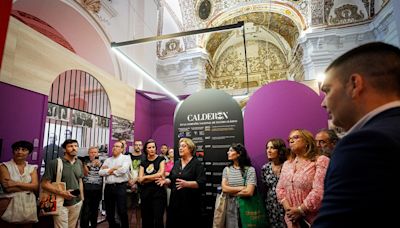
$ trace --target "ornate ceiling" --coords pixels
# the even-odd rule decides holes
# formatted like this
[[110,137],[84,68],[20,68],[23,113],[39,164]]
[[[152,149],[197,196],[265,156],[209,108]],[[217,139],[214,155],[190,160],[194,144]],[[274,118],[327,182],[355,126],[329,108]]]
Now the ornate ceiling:
[[[305,77],[303,63],[304,49],[299,44],[299,38],[304,34],[312,32],[313,28],[320,28],[364,23],[374,18],[389,0],[277,0],[273,1],[257,0],[178,0],[182,17],[182,27],[186,31],[232,24],[241,21],[245,22],[245,30],[247,54],[247,60],[244,53],[243,30],[235,30],[227,32],[218,32],[183,38],[181,51],[184,53],[200,47],[207,53],[208,59],[203,62],[206,68],[199,73],[201,78],[206,78],[205,87],[222,89],[232,94],[239,94],[248,87],[247,91],[254,91],[259,87],[274,80],[291,79],[298,81],[303,81]],[[161,49],[160,57],[168,57],[165,52],[172,52],[165,45],[164,55]],[[173,56],[177,57],[179,51],[175,51]]]
[[[226,21],[222,25],[238,23],[236,22],[243,21],[246,23],[253,23],[254,26],[262,26],[265,30],[269,30],[278,34],[289,44],[291,48],[296,46],[298,35],[299,37],[299,32],[292,20],[285,16],[280,14],[267,12],[255,12],[242,15]],[[233,32],[226,32],[222,33],[213,33],[209,38],[206,48],[207,52],[210,54],[211,60],[213,57],[215,52],[225,40],[231,36]]]

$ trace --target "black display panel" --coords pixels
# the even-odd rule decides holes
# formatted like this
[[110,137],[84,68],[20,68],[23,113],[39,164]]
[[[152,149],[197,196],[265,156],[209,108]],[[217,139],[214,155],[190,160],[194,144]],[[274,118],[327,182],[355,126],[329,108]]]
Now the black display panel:
[[230,163],[227,159],[227,152],[232,143],[243,143],[243,118],[241,109],[237,102],[227,93],[213,89],[206,89],[191,95],[176,108],[174,120],[174,132],[175,158],[179,157],[178,148],[179,139],[183,137],[191,138],[195,143],[197,148],[196,155],[198,160],[202,161],[206,171],[207,182],[204,194],[204,205],[205,227],[210,227],[212,220],[217,188],[221,183],[223,168]]

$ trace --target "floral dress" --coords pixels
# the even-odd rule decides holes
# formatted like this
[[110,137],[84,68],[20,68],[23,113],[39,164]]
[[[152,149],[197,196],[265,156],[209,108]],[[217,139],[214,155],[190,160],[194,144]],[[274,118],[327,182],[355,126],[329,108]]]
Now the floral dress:
[[266,197],[265,202],[268,216],[271,228],[285,228],[286,224],[284,218],[285,214],[283,206],[278,202],[276,194],[276,186],[278,182],[279,178],[273,171],[271,162],[269,162],[263,166],[261,176],[262,174],[262,182],[266,189]]

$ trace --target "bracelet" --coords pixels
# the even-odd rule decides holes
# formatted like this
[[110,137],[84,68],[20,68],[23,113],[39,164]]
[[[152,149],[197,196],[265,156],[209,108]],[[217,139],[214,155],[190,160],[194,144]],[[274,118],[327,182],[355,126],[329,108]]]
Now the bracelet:
[[302,216],[305,216],[305,212],[304,211],[301,207],[301,206],[302,205],[298,206],[298,209]]

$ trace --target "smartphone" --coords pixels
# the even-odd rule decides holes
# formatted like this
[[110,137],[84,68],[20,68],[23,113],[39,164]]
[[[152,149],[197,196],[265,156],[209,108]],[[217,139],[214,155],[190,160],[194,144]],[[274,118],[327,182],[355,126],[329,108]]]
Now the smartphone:
[[72,191],[71,190],[71,194],[75,196],[79,196],[80,194],[80,190],[78,189],[76,189]]

